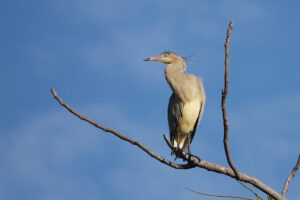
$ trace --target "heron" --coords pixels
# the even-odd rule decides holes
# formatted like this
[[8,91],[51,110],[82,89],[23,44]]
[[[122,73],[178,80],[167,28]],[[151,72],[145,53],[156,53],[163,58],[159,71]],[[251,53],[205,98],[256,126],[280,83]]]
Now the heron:
[[189,73],[185,73],[187,66],[185,59],[177,54],[171,51],[163,51],[160,55],[151,57],[144,59],[144,61],[154,61],[161,62],[167,64],[165,71],[165,76],[166,80],[170,87],[173,92],[170,97],[168,107],[168,120],[169,130],[171,142],[174,148],[171,153],[172,155],[176,154],[175,160],[178,156],[178,149],[185,153],[188,151],[190,155],[190,146],[195,134],[204,111],[204,107],[206,98],[204,87],[201,79],[194,75]]

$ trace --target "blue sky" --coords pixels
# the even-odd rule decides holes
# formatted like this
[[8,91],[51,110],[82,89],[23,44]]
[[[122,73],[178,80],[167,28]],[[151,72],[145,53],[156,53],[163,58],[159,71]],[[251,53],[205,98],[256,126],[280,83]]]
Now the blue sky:
[[[0,8],[0,79],[1,101],[0,152],[0,199],[19,199],[92,199],[208,199],[187,191],[185,186],[202,192],[252,197],[251,194],[230,178],[198,169],[185,171],[175,170],[161,164],[138,149],[81,121],[64,110],[51,96],[50,87],[55,88],[59,95],[76,110],[103,124],[114,128],[142,142],[158,154],[173,160],[162,136],[168,130],[166,112],[168,100],[171,92],[164,78],[164,65],[159,63],[144,63],[143,58],[159,54],[165,50],[172,50],[183,56],[193,56],[187,71],[203,78],[207,96],[204,116],[192,145],[192,152],[205,160],[227,165],[222,144],[222,123],[220,101],[224,69],[224,43],[229,20],[235,20],[230,49],[230,86],[227,106],[230,128],[229,140],[232,157],[240,171],[249,173],[279,191],[295,163],[300,150],[300,87],[299,80],[300,20],[299,1],[208,1],[185,1],[89,0],[83,1],[57,0],[29,1],[2,1]],[[288,199],[299,199],[300,178],[297,174],[292,181],[287,195]]]

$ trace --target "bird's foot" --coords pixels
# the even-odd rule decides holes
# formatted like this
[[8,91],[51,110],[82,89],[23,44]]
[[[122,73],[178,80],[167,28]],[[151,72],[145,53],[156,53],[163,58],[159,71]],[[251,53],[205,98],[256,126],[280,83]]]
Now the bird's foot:
[[192,156],[193,155],[189,152],[185,154],[185,158],[187,158],[187,161],[190,162]]
[[175,153],[175,160],[178,158],[183,158],[181,159],[186,160],[184,158],[185,156],[183,155],[185,155],[183,151],[181,151],[183,150],[177,147],[174,147],[171,153],[171,155],[174,155]]

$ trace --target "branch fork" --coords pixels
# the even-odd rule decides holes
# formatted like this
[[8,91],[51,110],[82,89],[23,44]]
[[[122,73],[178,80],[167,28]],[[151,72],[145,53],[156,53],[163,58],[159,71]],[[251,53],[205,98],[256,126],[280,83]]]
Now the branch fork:
[[[196,167],[202,168],[211,171],[228,176],[237,180],[242,184],[241,182],[248,183],[265,193],[268,197],[268,199],[286,200],[285,196],[288,189],[288,185],[294,176],[300,165],[300,154],[296,164],[291,173],[285,182],[283,189],[281,194],[277,193],[276,191],[265,184],[256,178],[244,173],[238,171],[231,158],[229,150],[228,141],[228,132],[229,128],[226,109],[226,99],[228,92],[228,88],[229,80],[228,76],[229,72],[229,49],[230,39],[232,28],[233,21],[231,21],[228,28],[225,46],[225,65],[224,86],[224,90],[222,90],[222,100],[221,100],[223,119],[224,133],[223,142],[227,161],[230,166],[230,168],[198,158],[197,156],[187,153],[179,152],[179,157],[188,162],[187,164],[178,164],[168,160],[150,150],[150,149],[138,141],[126,136],[123,134],[111,128],[102,125],[94,121],[74,110],[59,97],[55,89],[51,88],[51,92],[54,98],[65,108],[70,112],[82,120],[87,122],[96,127],[106,132],[110,133],[123,140],[136,146],[142,150],[150,156],[155,159],[162,163],[175,169],[190,169]],[[167,144],[171,150],[175,149],[169,140],[165,133],[164,138]]]

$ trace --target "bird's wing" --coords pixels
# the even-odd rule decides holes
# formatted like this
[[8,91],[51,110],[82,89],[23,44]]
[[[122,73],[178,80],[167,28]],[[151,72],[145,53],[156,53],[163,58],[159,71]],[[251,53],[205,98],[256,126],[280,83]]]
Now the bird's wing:
[[177,96],[176,96],[173,92],[171,96],[170,96],[168,108],[168,122],[169,126],[170,138],[173,145],[174,143],[173,144],[174,139],[175,131],[177,127],[179,120],[182,116],[183,104]]
[[192,142],[194,136],[197,130],[197,129],[202,117],[204,109],[204,103],[206,103],[202,101],[200,107],[199,115],[193,129],[192,134],[191,132],[190,142]]
[[[195,124],[193,129],[190,134],[191,134],[190,137],[190,145],[192,141],[197,130],[199,124],[202,118],[202,117],[204,110],[205,103],[206,99],[206,96],[204,88],[201,80],[199,78],[198,81],[201,97],[200,107],[198,117]],[[186,140],[184,144],[183,150],[184,148],[185,150],[188,146],[188,140]]]

